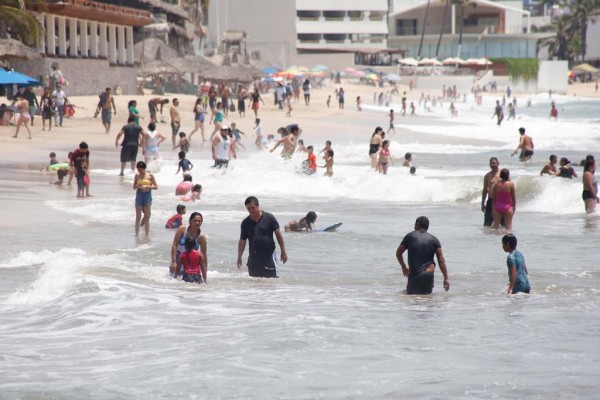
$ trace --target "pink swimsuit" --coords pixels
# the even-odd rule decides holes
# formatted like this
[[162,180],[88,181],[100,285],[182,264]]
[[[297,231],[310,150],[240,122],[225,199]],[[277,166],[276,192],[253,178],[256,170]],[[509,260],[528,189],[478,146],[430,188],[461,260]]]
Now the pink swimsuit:
[[[495,210],[502,214],[507,212],[513,207],[512,200],[511,191],[498,190],[496,195],[495,206]],[[502,190],[504,187],[504,182],[502,182]]]

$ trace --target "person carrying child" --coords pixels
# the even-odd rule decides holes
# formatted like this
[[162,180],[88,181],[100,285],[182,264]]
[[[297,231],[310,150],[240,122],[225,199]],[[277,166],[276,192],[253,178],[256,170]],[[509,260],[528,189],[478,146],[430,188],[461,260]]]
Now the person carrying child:
[[206,269],[208,264],[207,245],[206,235],[202,233],[201,228],[203,221],[203,217],[201,213],[197,212],[193,212],[190,216],[188,225],[183,225],[178,228],[174,236],[171,249],[171,259],[170,272],[171,276],[178,277],[181,269],[181,261],[180,257],[186,250],[185,244],[187,239],[190,238],[193,240],[195,250],[200,250],[204,260],[205,267]]
[[[184,242],[185,250],[180,256],[181,265],[183,265],[183,273],[182,280],[189,283],[207,283],[207,269],[201,252],[196,249],[196,240],[190,237],[186,237]],[[181,266],[177,265],[175,272],[175,276],[178,276]]]
[[85,142],[81,142],[78,149],[72,152],[70,159],[71,168],[75,173],[78,191],[77,192],[77,198],[83,198],[85,193],[85,197],[92,197],[89,192],[89,187],[90,183],[89,176],[89,159],[90,153],[88,144]]

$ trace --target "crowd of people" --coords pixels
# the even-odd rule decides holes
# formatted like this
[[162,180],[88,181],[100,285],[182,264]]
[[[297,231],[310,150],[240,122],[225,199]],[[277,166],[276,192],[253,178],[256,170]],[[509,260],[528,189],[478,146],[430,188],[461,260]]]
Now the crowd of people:
[[[230,159],[237,158],[239,148],[246,149],[241,142],[243,136],[250,136],[238,129],[235,123],[225,124],[235,109],[243,118],[247,105],[254,113],[254,131],[256,149],[273,152],[281,146],[281,157],[288,160],[298,153],[307,153],[299,172],[312,175],[324,167],[327,178],[333,175],[334,151],[330,140],[317,154],[313,145],[306,146],[300,137],[302,132],[298,123],[279,128],[279,139],[263,135],[258,111],[263,100],[257,86],[250,92],[240,85],[233,97],[233,91],[225,85],[213,85],[205,80],[200,86],[193,110],[193,129],[188,136],[181,130],[183,124],[178,99],[156,97],[148,100],[149,122],[145,130],[141,122],[144,118],[135,99],[127,105],[128,121],[116,134],[115,147],[121,147],[119,175],[124,176],[127,165],[136,173],[132,183],[135,194],[135,236],[143,229],[149,235],[153,191],[158,190],[155,177],[148,169],[148,164],[160,157],[159,147],[169,138],[158,131],[157,124],[164,122],[163,109],[168,106],[173,151],[178,151],[178,173],[182,172],[183,180],[175,189],[180,201],[191,202],[200,200],[202,185],[193,183],[191,172],[194,166],[187,156],[193,142],[192,137],[198,132],[204,142],[209,142],[215,168],[227,169]],[[250,250],[247,264],[249,275],[255,277],[277,277],[277,261],[287,262],[285,242],[276,218],[271,214],[262,210],[256,197],[250,196],[244,202],[249,215],[242,221],[236,266],[241,269],[247,244]],[[416,219],[413,231],[406,235],[398,247],[396,255],[404,275],[408,278],[407,294],[429,294],[433,290],[435,265],[439,266],[444,278],[443,287],[449,291],[450,283],[440,241],[428,232],[430,220],[423,216]],[[165,228],[176,229],[171,249],[170,274],[187,282],[206,283],[208,266],[207,237],[201,230],[203,215],[194,211],[185,225],[186,206],[179,204],[176,213],[165,224]],[[515,185],[507,168],[500,169],[498,159],[490,158],[490,171],[484,177],[481,208],[484,213],[484,225],[498,230],[502,226],[510,233],[517,203]],[[70,154],[66,163],[59,163],[53,153],[49,165],[66,164],[55,168],[58,178],[55,184],[62,184],[65,177],[77,179],[77,198],[90,197],[90,151],[87,143],[83,142]],[[373,170],[385,175],[396,158],[390,150],[390,142],[385,137],[396,133],[395,113],[392,108],[388,115],[390,125],[386,133],[382,127],[376,128],[370,139],[368,152]],[[508,253],[507,262],[509,281],[507,293],[530,292],[524,256],[517,250],[517,238],[508,232],[501,240],[503,250]],[[274,87],[274,105],[291,116],[291,102],[302,90],[306,107],[310,104],[311,81],[294,81]],[[596,165],[592,155],[585,160],[583,179],[583,198],[587,212],[594,211],[598,198],[597,180],[594,175]],[[117,112],[111,89],[107,88],[99,97],[96,114],[101,114],[105,133],[110,133],[113,117]],[[558,169],[555,155],[540,173],[568,178],[578,177],[567,158],[562,158]],[[528,162],[534,154],[533,140],[521,127],[519,144],[511,155],[519,154],[519,161]],[[284,228],[286,232],[313,231],[317,215],[312,210],[306,216],[290,221]],[[52,104],[62,96],[44,90],[40,104]],[[342,87],[335,89],[339,109],[344,110],[345,93]],[[415,175],[411,153],[405,153],[402,165]],[[457,99],[456,87],[444,91],[444,100]],[[498,100],[495,116],[499,126],[503,118],[502,106]],[[29,112],[29,102],[25,99],[19,107],[24,116]],[[402,98],[402,115],[406,115],[407,103],[405,92]],[[17,136],[20,127],[34,123],[32,119],[17,125]],[[205,129],[206,121],[214,127],[209,136]],[[137,161],[140,147],[145,161]],[[404,260],[404,252],[408,252],[408,264]],[[275,255],[278,243],[280,256]],[[237,97],[237,108],[232,100]],[[360,98],[356,108],[361,109]],[[411,103],[411,115],[415,105]]]

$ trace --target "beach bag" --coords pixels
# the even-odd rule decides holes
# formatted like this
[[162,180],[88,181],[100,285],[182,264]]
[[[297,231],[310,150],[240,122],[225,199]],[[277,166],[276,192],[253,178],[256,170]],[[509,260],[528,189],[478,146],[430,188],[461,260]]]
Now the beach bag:
[[62,85],[65,85],[65,81],[64,76],[61,75],[59,79],[59,83]]
[[233,102],[232,101],[229,107],[229,109],[231,112],[235,112],[236,110],[236,108]]

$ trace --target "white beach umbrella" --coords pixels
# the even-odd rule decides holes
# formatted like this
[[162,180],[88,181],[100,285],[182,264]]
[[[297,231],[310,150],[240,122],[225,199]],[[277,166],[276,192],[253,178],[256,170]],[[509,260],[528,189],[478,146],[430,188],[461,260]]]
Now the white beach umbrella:
[[442,65],[442,63],[435,58],[424,58],[420,60],[419,59],[418,65],[422,65],[433,66]]
[[487,59],[485,58],[481,58],[477,60],[477,65],[492,65],[493,63]]
[[413,66],[417,66],[418,65],[418,61],[415,59],[411,57],[406,57],[408,58],[405,58],[398,60],[398,64],[399,63],[403,65]]
[[448,65],[463,64],[465,61],[462,59],[458,57],[449,57],[445,59],[442,62],[443,65]]
[[479,59],[472,58],[468,58],[470,59],[465,60],[463,64],[470,65],[477,65],[479,61]]

